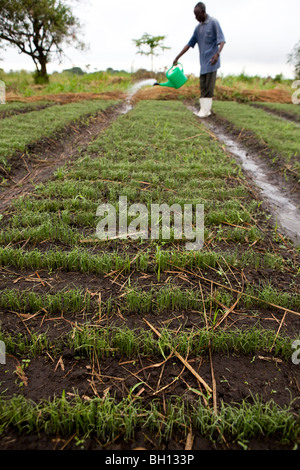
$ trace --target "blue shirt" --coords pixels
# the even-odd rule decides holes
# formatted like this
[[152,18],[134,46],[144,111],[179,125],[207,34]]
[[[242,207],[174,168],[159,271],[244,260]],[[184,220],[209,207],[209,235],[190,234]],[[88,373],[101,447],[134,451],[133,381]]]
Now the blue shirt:
[[218,52],[218,45],[223,42],[225,42],[225,38],[219,23],[216,19],[211,17],[207,15],[207,17],[204,23],[200,23],[195,29],[193,35],[188,44],[193,49],[198,42],[200,57],[201,75],[217,71],[218,68],[220,68],[220,57],[215,65],[211,65],[210,61],[214,55]]

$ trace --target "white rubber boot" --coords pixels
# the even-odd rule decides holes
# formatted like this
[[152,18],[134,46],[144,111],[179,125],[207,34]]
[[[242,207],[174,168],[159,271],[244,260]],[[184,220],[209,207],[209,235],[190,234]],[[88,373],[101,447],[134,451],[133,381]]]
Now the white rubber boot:
[[194,112],[195,115],[199,117],[201,117],[200,115],[202,107],[203,107],[203,98],[200,98],[199,102],[200,104],[200,108],[198,112]]
[[213,98],[200,98],[200,109],[199,113],[195,113],[198,117],[203,118],[209,117],[211,115],[211,111]]

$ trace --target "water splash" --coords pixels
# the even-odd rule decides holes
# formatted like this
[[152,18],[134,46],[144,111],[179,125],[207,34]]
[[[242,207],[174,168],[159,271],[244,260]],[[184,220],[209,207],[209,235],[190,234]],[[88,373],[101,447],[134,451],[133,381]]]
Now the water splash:
[[131,110],[133,109],[133,105],[132,100],[134,96],[142,87],[147,86],[153,86],[156,81],[155,79],[146,79],[138,82],[134,84],[129,88],[127,96],[125,100],[124,106],[121,112],[121,114],[126,114]]

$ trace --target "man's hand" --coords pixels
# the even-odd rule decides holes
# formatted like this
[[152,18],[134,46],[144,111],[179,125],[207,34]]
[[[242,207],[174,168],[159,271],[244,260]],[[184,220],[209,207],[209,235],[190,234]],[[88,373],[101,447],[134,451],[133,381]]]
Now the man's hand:
[[190,49],[190,46],[186,45],[180,53],[178,56],[177,54],[177,56],[173,62],[173,66],[176,66],[178,64],[178,60]]
[[210,61],[211,65],[215,65],[218,61],[220,54],[222,51],[224,47],[225,43],[226,42],[223,42],[219,44],[219,48],[217,53],[212,57]]
[[210,61],[211,65],[215,65],[218,61],[219,57],[219,55],[217,52],[211,59]]

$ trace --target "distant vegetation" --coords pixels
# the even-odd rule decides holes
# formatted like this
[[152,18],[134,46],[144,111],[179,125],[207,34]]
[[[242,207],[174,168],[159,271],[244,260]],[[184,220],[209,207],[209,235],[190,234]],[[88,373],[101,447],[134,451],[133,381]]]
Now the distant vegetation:
[[72,67],[74,68],[64,70],[63,72],[66,72],[77,75],[83,75],[87,72],[85,72],[79,67]]
[[77,67],[61,72],[62,73],[55,72],[49,76],[49,83],[44,85],[36,85],[33,73],[22,71],[6,73],[0,69],[0,80],[4,81],[6,85],[6,92],[27,97],[35,95],[62,93],[79,93],[83,92],[98,93],[106,91],[126,90],[132,81],[131,74],[124,72],[119,72],[111,73],[103,71],[87,73]]
[[[4,81],[6,86],[6,93],[13,95],[19,95],[27,97],[38,95],[42,95],[64,93],[99,93],[115,91],[126,91],[131,84],[139,80],[143,80],[149,78],[153,78],[160,82],[165,80],[165,72],[156,73],[145,69],[140,69],[133,73],[126,72],[125,70],[116,70],[110,67],[102,71],[95,71],[91,72],[76,66],[61,72],[53,72],[49,77],[49,83],[43,85],[35,83],[35,77],[34,73],[25,71],[11,71],[7,73],[0,69],[0,80]],[[286,79],[281,75],[274,77],[249,76],[244,73],[236,75],[219,76],[217,80],[217,88],[221,89],[221,94],[218,92],[218,99],[238,99],[242,98],[246,91],[257,90],[274,90],[272,89],[284,90],[291,94],[291,89],[292,80]],[[199,77],[192,75],[188,75],[189,79],[184,89],[191,87],[197,92],[199,85]]]

